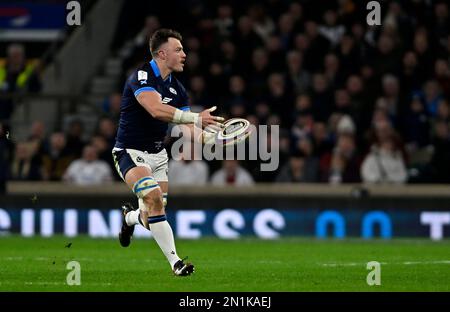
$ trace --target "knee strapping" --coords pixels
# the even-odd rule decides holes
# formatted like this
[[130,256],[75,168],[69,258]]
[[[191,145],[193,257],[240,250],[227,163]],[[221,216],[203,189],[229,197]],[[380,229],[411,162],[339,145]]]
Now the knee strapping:
[[146,195],[155,190],[160,189],[160,187],[158,183],[151,177],[144,177],[139,180],[135,183],[133,187],[133,191],[138,198],[144,198]]

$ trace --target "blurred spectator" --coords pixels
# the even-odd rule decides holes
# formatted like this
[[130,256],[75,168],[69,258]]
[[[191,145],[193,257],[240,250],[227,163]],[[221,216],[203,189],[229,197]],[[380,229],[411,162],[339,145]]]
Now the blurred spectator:
[[434,6],[434,13],[436,17],[434,20],[434,26],[432,30],[437,42],[441,43],[446,40],[446,39],[449,34],[450,24],[450,20],[448,7],[448,3],[442,2],[437,2]]
[[340,67],[343,76],[346,77],[357,72],[358,68],[360,65],[360,55],[361,51],[357,47],[354,38],[348,34],[344,34],[340,43],[338,47],[336,47],[335,52],[339,59]]
[[314,123],[314,120],[312,114],[310,110],[305,110],[297,113],[295,121],[291,129],[291,133],[294,140],[299,140],[306,137],[310,135],[312,131]]
[[435,63],[435,74],[436,80],[437,80],[444,95],[448,98],[450,97],[450,70],[448,61],[447,61],[443,59],[437,59]]
[[297,51],[293,50],[287,53],[286,60],[288,80],[293,90],[297,95],[306,92],[310,87],[311,79],[310,75],[303,67],[303,57],[301,53]]
[[98,126],[97,134],[103,136],[107,142],[108,144],[108,150],[112,150],[115,144],[116,129],[116,125],[112,119],[107,117],[104,117],[100,119]]
[[383,96],[379,98],[376,102],[376,107],[385,110],[392,121],[395,123],[397,122],[397,117],[401,116],[401,109],[399,84],[398,80],[395,76],[390,74],[387,74],[382,77],[382,88]]
[[239,16],[237,28],[235,32],[232,37],[234,41],[239,52],[241,62],[240,67],[242,68],[241,72],[246,73],[250,71],[250,64],[252,56],[252,52],[254,48],[263,45],[263,40],[258,36],[254,30],[254,22],[248,15],[244,15],[240,17]]
[[425,105],[426,108],[429,114],[433,117],[435,117],[437,113],[437,110],[438,104],[442,98],[441,90],[439,84],[434,80],[430,80],[425,83],[423,90],[423,98]]
[[[308,183],[317,182],[315,175],[311,170],[308,170],[308,166],[306,164],[304,155],[300,152],[296,152],[291,155],[288,162],[280,171],[275,181],[279,183]],[[309,174],[313,173],[313,175]]]
[[353,135],[347,134],[341,134],[338,138],[336,146],[333,151],[330,161],[329,174],[329,182],[333,184],[348,183],[356,183],[361,181],[359,170],[361,162],[361,160],[356,148],[355,141]]
[[237,49],[235,43],[230,40],[224,40],[224,41],[220,43],[220,55],[219,59],[221,63],[223,73],[227,77],[229,77],[236,71],[238,62],[237,53]]
[[376,183],[405,183],[408,177],[407,174],[406,167],[401,148],[398,135],[393,130],[388,123],[378,123],[376,130],[376,143],[371,146],[371,150],[364,160],[361,167],[361,174],[363,182]]
[[373,109],[373,103],[370,102],[374,99],[368,98],[365,92],[365,87],[364,83],[362,79],[359,75],[351,75],[346,82],[346,89],[350,97],[351,106],[351,115],[357,126],[362,132],[367,129],[370,125],[366,124],[366,121],[369,120],[372,115]]
[[312,140],[314,147],[314,154],[319,160],[323,156],[327,154],[331,153],[333,147],[333,143],[330,137],[325,123],[321,122],[315,122],[313,127],[312,136]]
[[336,46],[340,41],[342,37],[345,32],[345,26],[337,24],[337,12],[332,10],[327,10],[324,14],[323,18],[325,23],[318,28],[319,33],[330,41],[332,46]]
[[278,26],[279,32],[277,37],[280,39],[280,45],[281,49],[285,52],[290,48],[293,37],[293,33],[295,25],[295,17],[290,13],[283,13],[279,18],[278,22]]
[[46,129],[45,124],[41,121],[36,121],[32,123],[31,128],[30,134],[27,139],[27,143],[28,142],[31,144],[32,148],[33,157],[39,159],[37,160],[41,161],[41,158],[45,151],[48,147],[48,143],[46,137]]
[[117,123],[120,117],[120,109],[122,98],[122,94],[118,92],[115,92],[110,95],[103,103],[103,110],[107,115],[109,117]]
[[10,165],[12,161],[13,155],[13,145],[9,138],[9,128],[0,122],[0,194],[3,194],[6,190],[6,182],[8,178],[10,169]]
[[[36,64],[27,63],[24,46],[19,44],[12,44],[7,47],[7,54],[6,63],[2,66],[0,66],[0,92],[3,93],[34,92],[40,91],[41,85],[36,70]],[[0,99],[0,121],[8,121],[10,118],[13,111],[13,101],[10,99]]]
[[356,131],[356,127],[352,119],[349,115],[339,115],[337,121],[336,128],[336,132],[338,135],[341,134],[347,134],[354,135]]
[[[280,166],[284,165],[287,161],[289,159],[292,148],[291,147],[291,137],[288,130],[284,129],[280,129],[279,152],[280,150]],[[269,180],[265,182],[273,182]]]
[[376,55],[374,63],[374,67],[376,72],[376,77],[381,77],[385,74],[394,72],[398,72],[399,64],[399,56],[398,51],[396,48],[396,43],[393,37],[383,32],[378,39]]
[[250,96],[255,99],[261,99],[261,98],[266,90],[266,84],[267,78],[270,72],[269,69],[269,60],[267,52],[262,48],[257,48],[253,50],[251,62],[252,65],[249,72],[248,76]]
[[42,156],[43,172],[43,176],[44,180],[61,181],[64,173],[71,162],[75,157],[75,156],[67,153],[66,148],[66,139],[63,133],[59,132],[51,134],[48,149]]
[[269,105],[265,102],[260,102],[256,104],[255,109],[255,114],[258,119],[260,124],[267,124],[267,121],[271,113],[271,111]]
[[190,80],[190,102],[194,105],[200,106],[203,107],[207,107],[210,105],[211,101],[206,88],[206,83],[204,77],[200,75],[194,75]]
[[334,111],[343,114],[347,114],[354,115],[352,108],[348,91],[344,89],[339,89],[335,91],[334,96]]
[[[196,75],[201,75],[202,71],[200,67],[201,65],[199,53],[196,51],[190,51],[188,50],[189,57],[186,59],[184,72],[186,76],[192,77]],[[196,38],[191,39],[195,42]]]
[[433,60],[432,52],[429,46],[429,42],[427,32],[422,28],[417,30],[415,34],[413,43],[414,47],[414,52],[416,53],[418,60],[418,75],[425,79],[429,78],[433,70],[433,65],[432,58]]
[[327,52],[330,48],[330,44],[328,40],[323,37],[319,32],[318,28],[317,23],[311,20],[307,20],[309,21],[305,21],[305,33],[308,41],[306,51],[304,52],[305,60],[304,64],[306,69],[314,72],[318,71],[323,63],[323,59]]
[[191,145],[190,152],[188,156],[188,151],[182,151],[181,160],[177,161],[173,159],[169,161],[169,173],[168,173],[170,184],[173,186],[187,185],[188,186],[199,186],[206,185],[208,181],[209,175],[209,169],[207,164],[199,156],[195,154],[195,150],[194,145]]
[[407,51],[403,57],[402,64],[402,68],[399,76],[400,78],[401,88],[403,91],[403,96],[408,96],[412,91],[416,91],[420,90],[421,86],[424,81],[425,77],[421,76],[418,71],[418,64],[417,55],[412,51]]
[[405,135],[404,137],[406,142],[409,146],[409,150],[414,150],[428,145],[430,140],[430,123],[428,115],[426,111],[420,98],[416,96],[412,99],[409,110],[404,117],[404,122],[403,126]]
[[268,41],[269,37],[275,30],[275,25],[273,21],[266,13],[264,6],[261,4],[253,4],[249,9],[248,13],[249,17],[253,20],[253,29],[258,36],[265,42]]
[[234,24],[233,15],[232,16],[233,11],[231,6],[229,5],[220,5],[217,9],[217,17],[214,21],[215,26],[217,29],[217,33],[222,37],[229,37],[232,33]]
[[245,118],[246,113],[246,109],[243,103],[234,103],[230,108],[230,117],[233,118]]
[[281,119],[277,114],[272,114],[268,117],[267,122],[267,126],[269,127],[274,126],[278,126],[278,127],[282,124]]
[[433,174],[433,181],[437,183],[450,183],[450,134],[449,127],[448,123],[443,121],[439,121],[435,123],[434,136],[432,142],[434,148],[434,152],[433,156],[431,160],[431,166]]
[[318,182],[319,178],[319,163],[318,159],[314,156],[314,147],[310,138],[306,137],[298,141],[294,149],[294,154],[300,153],[303,157],[302,156],[304,163],[305,167],[304,172],[304,179],[308,182]]
[[29,143],[21,142],[16,144],[15,156],[13,162],[11,166],[11,180],[22,181],[37,181],[42,179],[42,167],[40,161],[33,157],[33,146]]
[[249,103],[248,97],[246,93],[246,85],[245,81],[242,76],[237,75],[233,75],[229,80],[229,91],[230,97],[226,100],[226,104],[228,108],[233,106],[234,105],[240,105],[247,106]]
[[218,170],[212,175],[211,180],[212,185],[219,186],[233,185],[234,186],[246,186],[253,185],[254,181],[252,177],[248,171],[239,165],[239,162],[236,160],[224,160],[222,163],[222,169]]
[[302,93],[302,94],[297,95],[295,101],[295,105],[294,109],[295,113],[302,113],[312,111],[311,97],[307,94],[306,93]]
[[76,184],[85,186],[92,185],[99,185],[113,181],[112,180],[112,173],[111,169],[105,161],[98,160],[98,156],[97,151],[94,146],[90,145],[86,145],[83,150],[83,155],[81,159],[78,159],[72,162],[65,172],[63,177],[64,181]]
[[447,123],[450,124],[450,108],[449,101],[444,99],[439,102],[437,111],[436,120],[438,121],[442,121]]
[[67,143],[65,148],[67,153],[77,158],[81,156],[83,148],[85,144],[83,140],[83,134],[84,130],[82,121],[76,119],[71,121],[68,127],[66,138]]
[[265,48],[269,55],[269,67],[272,72],[281,72],[285,70],[285,53],[284,49],[289,47],[283,47],[282,42],[279,36],[275,34],[270,36],[268,41],[266,43]]
[[272,109],[274,111],[281,117],[283,125],[288,126],[291,119],[291,115],[289,111],[289,107],[293,100],[291,94],[287,88],[283,75],[279,73],[274,73],[269,76],[267,81],[268,87],[268,93],[266,97],[267,101]]
[[[114,160],[112,156],[112,153],[110,147],[108,143],[104,137],[100,135],[95,135],[91,138],[90,142],[90,145],[94,146],[96,150],[98,155],[98,159],[106,162],[109,166],[113,172],[116,172]],[[121,178],[118,174],[114,174],[115,181],[116,180],[121,180]]]
[[328,82],[330,87],[334,89],[338,86],[342,85],[344,80],[344,76],[342,71],[340,67],[340,62],[336,54],[330,53],[325,56],[324,61],[324,74]]
[[209,74],[207,78],[206,78],[208,82],[208,93],[216,97],[223,97],[226,92],[225,93],[226,89],[222,87],[227,84],[227,80],[228,78],[225,73],[224,70],[223,66],[217,61],[213,61],[209,66]]
[[329,88],[329,83],[324,74],[317,73],[313,77],[312,90],[311,94],[313,115],[315,120],[322,121],[328,120],[331,110],[332,99],[332,95]]

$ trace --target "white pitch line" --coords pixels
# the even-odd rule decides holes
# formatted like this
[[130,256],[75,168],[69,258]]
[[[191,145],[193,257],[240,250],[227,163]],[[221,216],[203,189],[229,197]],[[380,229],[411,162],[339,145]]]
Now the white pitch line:
[[[68,283],[58,282],[25,282],[24,284],[28,286],[37,285],[37,286],[52,285],[65,285],[70,286],[66,284]],[[114,284],[110,283],[84,283],[84,285],[93,286],[111,286]]]
[[[68,259],[61,259],[57,257],[36,257],[32,258],[16,257],[0,257],[0,262],[5,261],[23,261],[27,260],[40,261],[65,261]],[[85,258],[77,258],[71,259],[81,262],[81,261],[90,262],[108,262],[108,260],[107,259],[99,258],[89,258],[83,257]],[[159,262],[159,260],[151,259],[144,259],[140,260],[134,259],[129,259],[128,262],[145,263],[150,263]]]
[[408,265],[425,264],[450,264],[450,260],[442,260],[440,261],[422,261],[424,262],[416,261],[411,261],[403,262],[403,264]]
[[6,257],[4,258],[0,258],[0,260],[9,261],[22,261],[23,259],[23,257]]
[[35,285],[63,285],[66,283],[58,282],[25,282],[24,284],[28,286]]
[[[437,260],[435,261],[414,261],[394,262],[378,262],[382,265],[416,265],[437,264],[450,264],[450,260]],[[368,264],[366,263],[360,263],[351,262],[347,263],[319,263],[319,266],[320,265],[328,267],[351,266],[365,266]]]

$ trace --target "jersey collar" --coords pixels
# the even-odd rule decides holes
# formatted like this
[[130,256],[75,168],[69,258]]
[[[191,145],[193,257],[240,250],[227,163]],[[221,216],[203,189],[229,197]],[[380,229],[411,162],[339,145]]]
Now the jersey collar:
[[[161,79],[162,79],[161,75],[160,70],[155,60],[154,59],[150,61],[150,64],[156,78],[157,77],[161,77]],[[165,82],[171,82],[171,75],[172,77],[171,73],[166,80],[163,81]]]

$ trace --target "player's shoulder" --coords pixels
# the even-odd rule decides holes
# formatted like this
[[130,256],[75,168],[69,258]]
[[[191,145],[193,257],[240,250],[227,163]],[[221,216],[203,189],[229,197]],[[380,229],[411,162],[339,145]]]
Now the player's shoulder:
[[144,62],[146,63],[142,64],[135,69],[131,74],[128,79],[129,83],[133,83],[144,82],[154,81],[155,78],[153,73],[148,62]]

